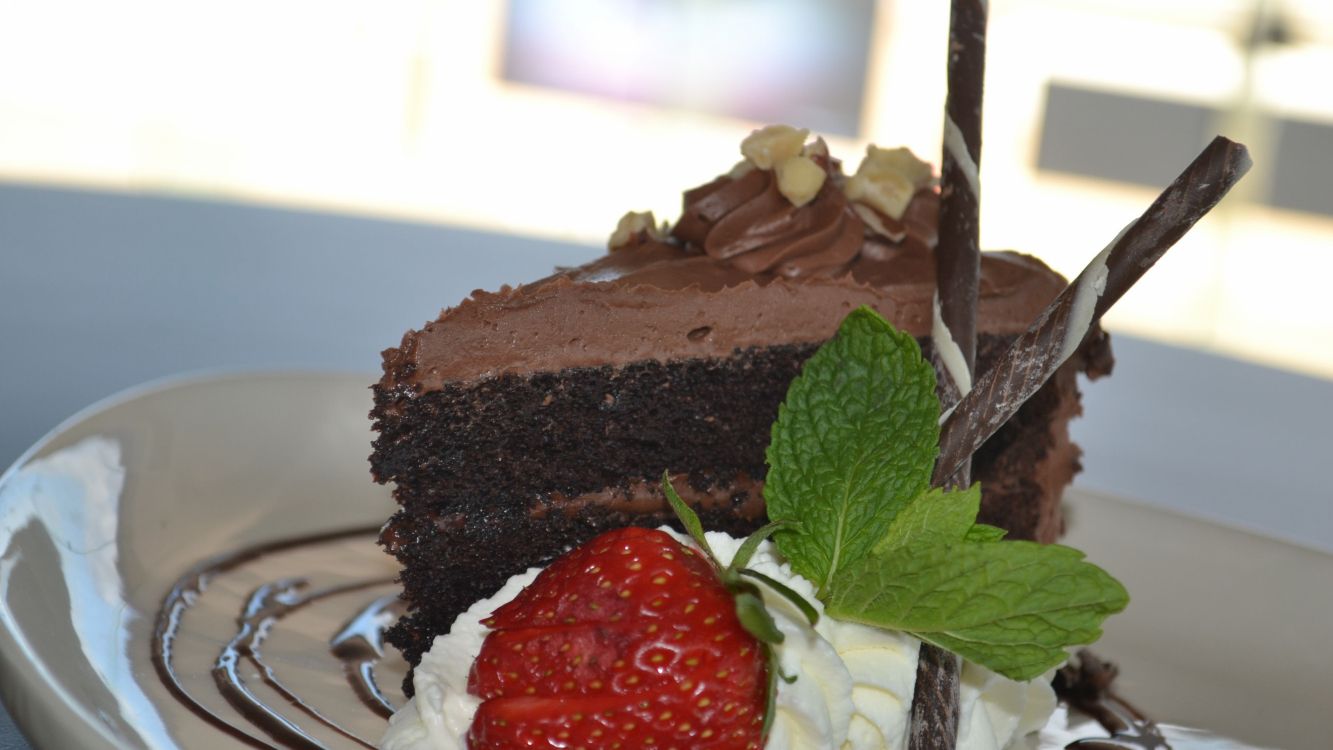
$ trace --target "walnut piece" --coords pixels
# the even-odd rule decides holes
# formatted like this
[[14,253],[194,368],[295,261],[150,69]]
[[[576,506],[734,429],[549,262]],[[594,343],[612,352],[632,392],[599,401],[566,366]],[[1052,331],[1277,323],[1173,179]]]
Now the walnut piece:
[[797,155],[787,158],[777,164],[775,170],[779,190],[795,207],[800,207],[811,201],[819,192],[827,177],[827,172],[809,157]]
[[785,125],[772,125],[752,132],[741,144],[741,153],[757,167],[765,170],[772,169],[777,164],[789,158],[800,155],[809,132],[805,129],[798,129]]
[[896,220],[900,220],[915,193],[931,184],[933,177],[931,165],[918,159],[908,148],[883,149],[871,145],[853,177],[847,181],[844,189],[849,200],[866,204]]
[[640,235],[659,240],[665,236],[665,226],[659,229],[652,212],[639,212],[629,211],[619,221],[616,228],[609,238],[608,245],[610,250],[614,250],[628,246]]

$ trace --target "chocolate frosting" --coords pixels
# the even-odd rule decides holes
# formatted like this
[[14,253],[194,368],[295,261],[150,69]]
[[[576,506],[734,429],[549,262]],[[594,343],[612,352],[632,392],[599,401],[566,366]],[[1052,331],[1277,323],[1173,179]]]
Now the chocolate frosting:
[[674,236],[688,245],[699,247],[713,260],[730,262],[739,270],[753,274],[769,272],[788,278],[804,277],[825,270],[841,268],[858,254],[863,244],[864,224],[848,207],[848,203],[832,173],[811,203],[796,207],[780,192],[773,171],[752,169],[737,178],[725,176],[685,194],[683,216],[673,231]]
[[[858,305],[871,305],[900,329],[919,337],[929,334],[935,285],[933,254],[938,196],[932,189],[918,192],[900,221],[846,199],[837,162],[821,156],[817,160],[830,174],[813,201],[796,208],[778,191],[773,171],[756,169],[719,178],[685,193],[682,216],[670,235],[660,239],[645,231],[599,259],[523,286],[476,293],[419,330],[406,333],[400,348],[385,350],[383,387],[409,393],[436,390],[447,382],[577,367],[617,366],[637,361],[728,356],[737,349],[778,344],[822,342],[831,336],[844,316]],[[1063,287],[1065,280],[1036,259],[1009,251],[983,255],[978,303],[979,331],[1002,334],[1019,334]]]

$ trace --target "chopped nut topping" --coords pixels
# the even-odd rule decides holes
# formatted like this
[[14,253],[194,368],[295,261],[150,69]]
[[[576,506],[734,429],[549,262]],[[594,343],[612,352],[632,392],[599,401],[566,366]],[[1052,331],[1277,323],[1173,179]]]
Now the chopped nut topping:
[[768,170],[788,158],[800,155],[809,132],[805,129],[798,129],[784,125],[771,125],[751,133],[741,144],[741,152],[752,164],[761,169]]
[[629,246],[640,234],[653,239],[661,239],[665,236],[666,230],[665,224],[659,228],[656,223],[652,212],[631,212],[626,213],[619,221],[616,228],[609,238],[608,244],[610,251]]
[[901,219],[914,194],[919,190],[930,185],[933,178],[931,166],[920,160],[907,148],[883,149],[871,145],[853,177],[848,180],[844,188],[849,200],[866,204],[897,220]]
[[809,157],[800,155],[787,158],[776,165],[776,176],[779,191],[797,208],[811,201],[819,192],[827,177],[827,173]]

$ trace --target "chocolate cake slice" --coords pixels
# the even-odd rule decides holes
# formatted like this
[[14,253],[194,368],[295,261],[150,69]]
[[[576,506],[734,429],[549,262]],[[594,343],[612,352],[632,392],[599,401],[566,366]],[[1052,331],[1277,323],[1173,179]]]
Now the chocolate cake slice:
[[[709,528],[744,534],[763,522],[764,455],[779,403],[802,364],[856,306],[870,305],[930,352],[937,197],[928,169],[899,152],[873,151],[856,175],[847,178],[819,140],[807,145],[802,131],[797,143],[746,143],[747,160],[730,173],[685,194],[683,215],[668,234],[642,214],[625,217],[605,257],[528,285],[475,294],[384,353],[384,377],[375,385],[373,473],[378,482],[393,482],[400,509],[384,528],[380,542],[403,564],[401,579],[410,610],[387,635],[412,664],[468,605],[494,592],[510,575],[549,561],[571,546],[607,528],[629,525],[657,526],[672,519],[657,484],[666,470]],[[1061,532],[1059,494],[1078,469],[1078,449],[1068,440],[1067,423],[1080,411],[1076,375],[1109,372],[1107,337],[1097,329],[1063,368],[976,456],[972,476],[984,486],[982,521],[1007,528],[1013,537],[1051,541]],[[978,310],[978,372],[982,372],[1065,286],[1065,280],[1034,258],[1001,251],[982,257]]]

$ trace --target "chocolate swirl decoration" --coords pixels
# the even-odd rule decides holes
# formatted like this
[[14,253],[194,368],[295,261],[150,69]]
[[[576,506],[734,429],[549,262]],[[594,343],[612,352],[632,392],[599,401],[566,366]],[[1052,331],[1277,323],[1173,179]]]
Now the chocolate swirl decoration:
[[752,275],[767,272],[790,278],[804,277],[843,268],[858,255],[864,244],[865,225],[851,209],[840,187],[841,177],[833,163],[824,156],[815,159],[829,175],[813,200],[798,208],[780,193],[774,171],[752,168],[738,176],[727,175],[685,193],[683,214],[671,233],[675,238],[719,261],[724,261]]
[[[383,629],[404,611],[394,578],[374,575],[363,578],[355,563],[340,575],[328,576],[323,564],[330,559],[370,559],[379,552],[374,543],[379,528],[369,527],[280,540],[220,554],[186,570],[164,597],[152,636],[152,664],[167,691],[183,706],[214,729],[243,746],[265,750],[323,750],[332,737],[339,747],[371,748],[395,708],[394,701],[381,690],[376,672],[384,658]],[[289,638],[295,629],[291,619],[314,609],[319,613],[304,623],[340,623],[327,639],[328,659],[313,651],[301,651],[302,665],[294,667],[289,646],[275,659],[264,653],[272,635]],[[347,712],[350,701],[332,700],[321,690],[310,696],[311,675],[320,675],[314,682],[337,684],[339,673],[349,695],[362,705],[363,712]],[[210,668],[201,669],[213,635],[223,626],[216,618],[230,618],[233,636],[221,644]],[[231,618],[220,603],[235,600],[241,607]],[[318,639],[328,631],[301,632],[301,637]],[[258,571],[293,573],[264,578]],[[221,698],[233,712],[222,711],[215,698]],[[257,584],[249,589],[236,587],[252,580]],[[212,680],[200,680],[201,672]]]

